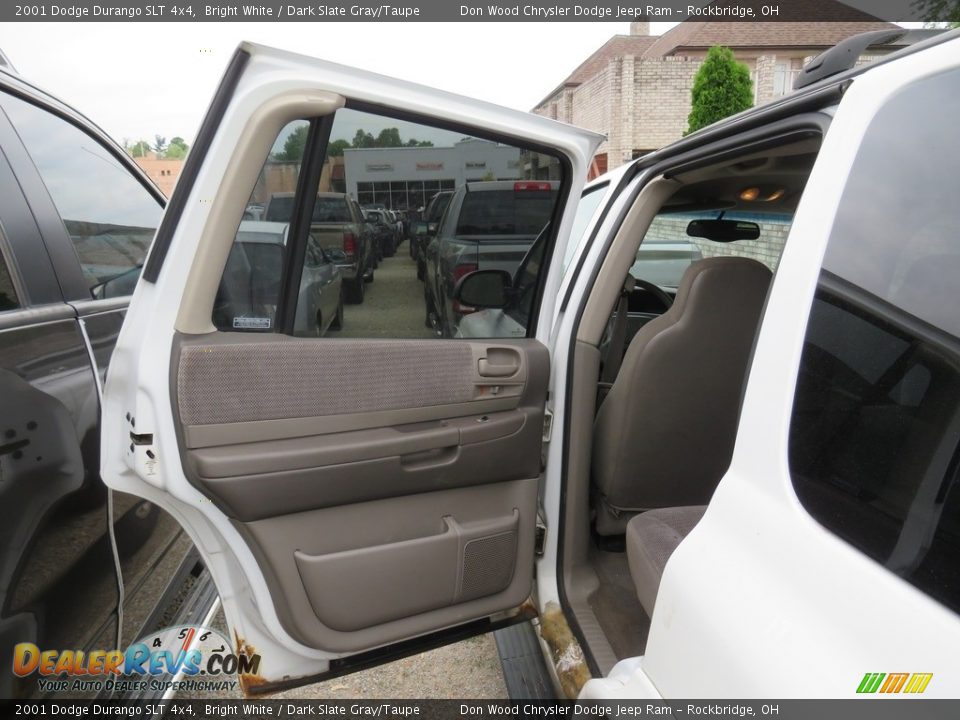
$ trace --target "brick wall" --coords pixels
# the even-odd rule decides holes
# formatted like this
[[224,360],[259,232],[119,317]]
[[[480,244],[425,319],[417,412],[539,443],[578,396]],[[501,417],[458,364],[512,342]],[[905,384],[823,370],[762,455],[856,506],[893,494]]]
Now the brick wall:
[[635,120],[631,147],[643,150],[657,149],[680,138],[687,127],[687,121],[691,106],[691,92],[694,76],[701,65],[701,60],[682,57],[668,57],[659,59],[639,60],[634,73],[633,113]]
[[180,159],[167,159],[157,158],[154,152],[145,157],[137,157],[133,159],[158,187],[166,197],[170,197],[183,166],[184,160]]
[[[617,62],[611,62],[606,69],[600,72],[587,82],[568,92],[570,97],[570,118],[557,118],[574,125],[587,128],[609,135],[611,131],[611,115],[615,107],[611,76],[617,72]],[[604,142],[597,151],[601,153],[608,152],[608,142]],[[614,165],[621,164],[618,159]]]

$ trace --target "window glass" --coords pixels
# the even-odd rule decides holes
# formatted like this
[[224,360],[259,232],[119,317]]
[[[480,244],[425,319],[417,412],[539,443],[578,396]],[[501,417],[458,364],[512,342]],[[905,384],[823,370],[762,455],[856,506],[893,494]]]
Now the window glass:
[[[960,100],[954,92],[960,73],[953,71],[915,83],[892,98],[871,123],[854,163],[833,226],[807,328],[790,429],[790,464],[795,490],[802,504],[820,523],[876,561],[954,610],[960,610],[960,444],[960,315],[956,312],[960,288],[960,205],[956,200],[960,189],[954,159],[960,155],[960,139],[952,120],[960,110]],[[917,112],[935,106],[937,112]]]
[[19,308],[21,304],[19,300],[14,286],[12,277],[4,258],[0,255],[0,312]]
[[[543,263],[528,261],[523,281],[525,303],[481,311],[459,303],[454,294],[459,281],[472,272],[488,270],[506,272],[512,279],[553,214],[563,178],[561,162],[553,157],[431,126],[343,108],[335,116],[313,206],[309,235],[293,323],[295,335],[365,338],[426,338],[475,336],[461,331],[461,323],[471,315],[475,333],[488,337],[525,335]],[[213,323],[222,331],[276,332],[291,223],[302,200],[297,194],[310,123],[301,119],[285,127],[276,140],[249,200],[217,297]],[[465,184],[481,172],[481,180]]]
[[[306,120],[296,120],[286,125],[277,136],[255,185],[229,255],[214,306],[213,323],[220,330],[251,332],[275,332],[290,222],[294,211],[296,190],[310,123]],[[296,334],[314,334],[314,325],[299,317],[294,329]],[[305,274],[313,264],[317,257],[315,252],[305,256]]]
[[609,185],[602,185],[596,188],[592,188],[583,194],[578,204],[563,262],[563,269],[566,270],[576,250],[584,240],[587,226],[609,189]]
[[[518,183],[502,182],[481,184],[477,191],[473,191],[473,185],[468,186],[469,191],[464,194],[458,215],[455,234],[459,236],[483,236],[497,238],[513,235],[537,235],[549,221],[556,198],[556,185],[549,182]],[[491,186],[491,190],[486,190],[487,185]]]
[[77,127],[46,111],[11,96],[3,96],[3,106],[32,158],[71,237],[93,297],[101,298],[129,295],[137,282],[144,259],[163,211],[159,203],[131,172],[104,147]]
[[630,272],[633,277],[653,283],[669,291],[676,290],[684,273],[691,263],[702,258],[729,256],[750,258],[761,262],[773,271],[777,268],[793,218],[788,214],[725,212],[722,219],[734,221],[748,221],[759,225],[760,233],[758,239],[723,243],[687,235],[687,227],[693,219],[717,219],[718,212],[698,213],[662,213],[654,218],[639,248]]

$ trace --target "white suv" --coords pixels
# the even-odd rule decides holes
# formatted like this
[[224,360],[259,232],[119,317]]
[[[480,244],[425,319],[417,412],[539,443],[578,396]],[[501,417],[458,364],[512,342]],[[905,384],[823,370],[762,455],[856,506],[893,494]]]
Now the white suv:
[[[960,696],[960,313],[959,36],[954,31],[872,63],[824,77],[773,103],[725,120],[610,174],[579,199],[599,136],[539,117],[260,46],[242,45],[227,72],[169,205],[128,312],[105,386],[102,453],[106,484],[165,507],[189,530],[217,582],[233,637],[262,656],[259,678],[240,677],[250,694],[302,684],[451,640],[533,619],[564,692],[584,698],[849,697],[878,690]],[[283,124],[302,117],[315,124],[357,109],[531,148],[552,160],[537,169],[559,183],[557,204],[529,282],[517,289],[508,273],[480,270],[457,286],[464,305],[497,309],[527,292],[523,337],[477,339],[307,338],[217,331],[209,319],[220,276],[259,169]],[[695,243],[700,252],[674,291],[627,277],[647,234]],[[309,227],[293,225],[289,251],[300,252]],[[588,204],[576,223],[584,232],[571,239],[578,202]]]

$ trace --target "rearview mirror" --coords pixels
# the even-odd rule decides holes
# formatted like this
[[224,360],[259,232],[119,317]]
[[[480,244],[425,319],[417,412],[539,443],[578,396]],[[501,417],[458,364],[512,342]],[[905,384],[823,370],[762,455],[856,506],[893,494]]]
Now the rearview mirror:
[[733,220],[711,219],[694,220],[689,223],[686,231],[688,236],[701,238],[716,242],[726,243],[742,240],[754,240],[760,238],[760,228],[757,223]]
[[501,308],[506,305],[508,298],[508,292],[512,284],[511,274],[503,270],[490,269],[475,271],[464,276],[454,288],[453,298],[462,305],[471,306],[477,308]]

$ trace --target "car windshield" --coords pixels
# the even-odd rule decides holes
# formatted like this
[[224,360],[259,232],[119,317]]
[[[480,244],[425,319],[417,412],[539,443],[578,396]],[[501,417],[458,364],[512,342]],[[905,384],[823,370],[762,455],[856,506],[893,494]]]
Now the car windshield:
[[537,235],[549,221],[557,195],[555,190],[506,190],[469,191],[465,194],[458,218],[456,235],[485,235],[489,236],[510,235]]

